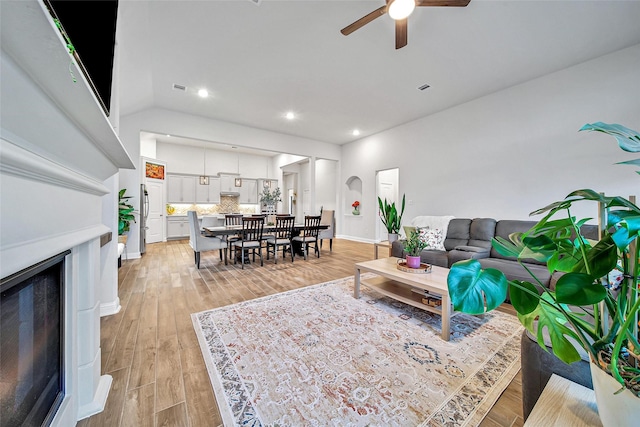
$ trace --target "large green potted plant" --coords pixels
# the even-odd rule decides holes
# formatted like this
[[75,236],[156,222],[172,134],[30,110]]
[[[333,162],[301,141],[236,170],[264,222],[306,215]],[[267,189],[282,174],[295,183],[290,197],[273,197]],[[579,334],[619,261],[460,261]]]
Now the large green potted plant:
[[[534,335],[543,349],[545,331],[551,340],[553,353],[564,362],[571,363],[581,359],[575,345],[585,348],[592,362],[592,374],[600,416],[606,427],[608,415],[620,415],[629,408],[636,411],[629,415],[634,423],[639,419],[640,399],[640,346],[638,342],[638,325],[640,273],[640,262],[637,245],[640,231],[640,208],[623,197],[608,197],[589,189],[575,191],[562,200],[535,211],[531,215],[546,214],[529,232],[511,234],[508,240],[499,238],[492,240],[493,248],[501,254],[521,259],[532,258],[546,262],[549,271],[562,273],[553,290],[546,286],[532,273],[529,281],[507,280],[501,271],[489,268],[484,271],[477,260],[464,260],[453,265],[448,276],[448,287],[455,310],[473,314],[478,314],[492,310],[505,301],[508,290],[511,302],[522,324]],[[572,205],[585,202],[598,203],[607,218],[598,241],[591,241],[580,234],[580,228],[588,219],[577,219],[571,215]],[[622,126],[597,123],[585,125],[581,130],[599,131],[616,137],[623,151],[640,152],[640,137],[638,133]],[[602,371],[617,381],[617,390],[631,399],[631,404],[602,403],[603,396],[597,384]],[[610,282],[614,275],[620,280],[618,289]],[[640,166],[640,158],[622,163]],[[605,397],[620,398],[607,392]],[[624,425],[623,421],[616,420],[614,425]]]
[[405,207],[405,194],[402,198],[401,210],[399,214],[396,207],[395,202],[389,203],[385,197],[384,201],[379,196],[378,198],[380,213],[380,217],[387,230],[389,237],[389,243],[397,240],[401,225],[401,222]]
[[119,192],[118,219],[119,220],[118,227],[118,235],[121,236],[128,232],[130,228],[130,224],[132,221],[135,222],[134,211],[134,207],[127,201],[133,196],[125,196],[126,189],[121,189]]

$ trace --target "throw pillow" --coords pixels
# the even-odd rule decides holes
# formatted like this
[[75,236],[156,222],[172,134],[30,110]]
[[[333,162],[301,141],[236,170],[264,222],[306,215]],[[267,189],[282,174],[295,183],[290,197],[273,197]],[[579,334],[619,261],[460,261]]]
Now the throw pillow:
[[444,244],[443,246],[444,236],[442,230],[438,229],[431,229],[428,227],[418,227],[417,230],[419,234],[420,239],[427,244],[425,249],[440,250],[444,250]]
[[417,231],[417,227],[413,226],[403,226],[406,238],[409,238],[412,233],[413,232]]

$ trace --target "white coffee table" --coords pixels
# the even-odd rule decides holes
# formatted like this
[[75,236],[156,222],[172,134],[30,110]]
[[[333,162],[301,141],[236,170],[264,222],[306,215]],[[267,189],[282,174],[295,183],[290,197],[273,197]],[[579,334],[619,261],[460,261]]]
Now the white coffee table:
[[[382,294],[402,302],[441,316],[442,339],[448,342],[450,335],[450,318],[454,314],[448,293],[447,280],[449,269],[433,266],[431,273],[410,273],[402,271],[397,268],[397,262],[400,258],[390,257],[355,263],[355,274],[354,297],[359,298],[361,284],[373,289]],[[442,305],[435,307],[422,303],[423,293],[414,292],[414,289],[425,290],[440,296],[442,300]],[[377,277],[361,280],[360,274],[364,272],[373,272]]]

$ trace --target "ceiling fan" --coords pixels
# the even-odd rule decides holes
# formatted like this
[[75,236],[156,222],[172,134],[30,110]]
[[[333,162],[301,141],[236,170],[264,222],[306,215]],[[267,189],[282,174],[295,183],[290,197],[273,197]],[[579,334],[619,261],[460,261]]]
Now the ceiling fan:
[[396,44],[396,49],[399,49],[407,45],[407,17],[412,13],[416,6],[421,7],[425,6],[460,7],[464,7],[468,5],[471,0],[386,0],[386,4],[354,22],[341,30],[342,35],[348,35],[386,13],[388,13],[391,18],[395,20]]

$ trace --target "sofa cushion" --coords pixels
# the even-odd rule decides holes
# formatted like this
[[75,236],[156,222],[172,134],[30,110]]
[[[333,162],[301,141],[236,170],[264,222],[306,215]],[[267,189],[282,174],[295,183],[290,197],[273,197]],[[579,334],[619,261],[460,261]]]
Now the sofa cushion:
[[488,256],[490,252],[489,248],[474,246],[465,245],[455,246],[454,250],[470,252],[479,253],[483,253],[487,255],[485,256]]
[[445,239],[443,244],[446,250],[453,250],[456,246],[467,245],[469,240],[469,232],[471,221],[471,219],[461,218],[453,218],[449,223]]
[[471,222],[469,229],[469,240],[468,245],[471,246],[489,249],[491,248],[491,243],[495,233],[496,224],[496,220],[492,218],[474,218]]
[[423,250],[420,255],[421,262],[441,267],[448,268],[449,267],[448,260],[447,251],[431,250]]
[[[526,281],[534,283],[534,280],[524,267],[517,262],[505,259],[495,258],[493,256],[493,249],[492,252],[492,257],[479,259],[479,261],[483,269],[492,268],[500,270],[505,275],[508,280],[515,280]],[[550,281],[551,275],[545,265],[531,264],[527,263],[527,268],[540,280],[543,285],[548,286]]]
[[449,268],[455,263],[459,261],[471,259],[477,259],[484,258],[488,257],[490,252],[489,249],[476,247],[466,246],[460,246],[455,249],[448,252],[448,256]]

